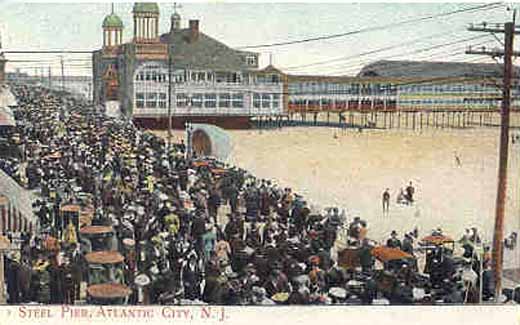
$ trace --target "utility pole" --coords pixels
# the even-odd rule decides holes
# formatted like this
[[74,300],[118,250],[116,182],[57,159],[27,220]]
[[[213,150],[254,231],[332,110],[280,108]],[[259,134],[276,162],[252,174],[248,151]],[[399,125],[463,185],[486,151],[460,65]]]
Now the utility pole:
[[503,91],[501,113],[501,128],[500,133],[499,156],[498,181],[496,202],[495,219],[495,225],[493,237],[492,262],[492,268],[494,272],[495,282],[495,302],[499,302],[502,289],[503,248],[505,204],[507,185],[508,147],[509,141],[509,127],[511,96],[511,82],[513,74],[512,58],[519,55],[513,48],[514,35],[520,32],[515,30],[514,15],[513,22],[508,22],[503,25],[499,24],[484,24],[476,26],[471,25],[469,30],[474,31],[496,33],[504,33],[504,51],[494,50],[489,51],[484,48],[481,51],[469,49],[465,54],[491,55],[492,57],[503,56],[504,60],[503,79]]
[[52,79],[51,68],[49,65],[48,70],[48,84],[50,90],[52,87]]
[[168,146],[168,151],[172,150],[171,149],[172,135],[172,93],[173,89],[172,80],[172,68],[171,49],[171,45],[168,52],[168,136],[167,142]]
[[63,91],[65,90],[64,73],[64,63],[63,56],[60,56],[61,72],[61,90]]

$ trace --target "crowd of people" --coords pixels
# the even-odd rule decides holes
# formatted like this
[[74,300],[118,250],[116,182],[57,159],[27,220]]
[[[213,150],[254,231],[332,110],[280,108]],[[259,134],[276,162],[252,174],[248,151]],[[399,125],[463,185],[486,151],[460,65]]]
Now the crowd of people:
[[[39,229],[33,233],[21,235],[21,250],[6,257],[8,303],[82,303],[85,298],[85,284],[92,281],[86,255],[93,250],[93,244],[83,237],[71,218],[64,218],[61,210],[64,205],[76,205],[92,213],[86,224],[111,227],[114,235],[108,249],[119,251],[124,257],[120,281],[133,291],[126,301],[130,304],[189,304],[199,303],[241,305],[305,304],[361,304],[384,303],[394,304],[479,302],[479,289],[486,300],[494,295],[489,266],[474,249],[476,241],[467,240],[463,256],[456,256],[453,248],[434,241],[418,250],[419,239],[417,230],[406,235],[401,243],[395,231],[384,245],[367,238],[368,224],[360,218],[350,219],[336,208],[313,212],[306,200],[290,189],[278,186],[274,181],[258,179],[246,171],[206,157],[190,156],[183,144],[168,146],[162,138],[137,128],[129,121],[106,117],[103,112],[79,100],[41,88],[20,86],[13,89],[18,101],[15,115],[18,128],[9,136],[20,151],[17,157],[3,157],[1,167],[27,189],[39,193],[34,208],[39,220]],[[381,257],[374,253],[375,247],[383,247],[393,254],[396,250],[405,254],[402,258]],[[415,257],[426,252],[426,267],[420,271]],[[338,249],[338,235],[346,229],[345,249]],[[413,191],[407,189],[408,200],[413,202]],[[445,235],[438,231],[430,235],[441,238]]]

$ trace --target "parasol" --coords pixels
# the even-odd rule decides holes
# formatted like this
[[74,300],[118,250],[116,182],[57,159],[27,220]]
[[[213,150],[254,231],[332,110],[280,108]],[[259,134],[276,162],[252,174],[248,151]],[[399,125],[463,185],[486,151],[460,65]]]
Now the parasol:
[[377,246],[371,250],[371,254],[379,260],[383,262],[389,262],[387,261],[406,259],[413,258],[413,256],[397,248],[393,248],[384,246]]
[[80,212],[80,206],[78,205],[65,205],[61,207],[61,211],[63,212],[78,213]]
[[113,229],[111,226],[85,226],[80,229],[80,234],[88,236],[89,235],[99,235],[103,234],[112,233]]
[[271,298],[275,303],[284,303],[288,300],[289,296],[289,293],[285,292],[282,292],[274,294]]
[[425,244],[441,245],[447,243],[454,243],[454,241],[452,238],[442,235],[432,235],[422,238],[421,242]]
[[63,155],[59,152],[55,152],[53,153],[48,155],[42,158],[45,159],[60,159],[62,156]]
[[125,298],[131,294],[131,289],[124,285],[112,283],[106,283],[104,284],[99,284],[88,286],[87,291],[88,295],[94,298],[108,299],[121,298]]
[[209,166],[209,162],[205,161],[196,161],[191,164],[195,167]]
[[114,251],[96,251],[98,252],[93,252],[86,255],[85,257],[88,263],[91,264],[116,264],[121,263],[124,261],[124,257],[119,253]]

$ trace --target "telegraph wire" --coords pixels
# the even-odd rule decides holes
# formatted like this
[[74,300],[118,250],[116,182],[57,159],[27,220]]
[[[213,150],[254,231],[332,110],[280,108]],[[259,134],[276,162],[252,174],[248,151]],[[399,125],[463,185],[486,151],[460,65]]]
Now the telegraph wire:
[[317,41],[326,40],[359,34],[369,32],[394,28],[409,24],[416,23],[429,20],[467,12],[496,9],[505,5],[501,2],[497,2],[471,7],[459,9],[448,12],[438,14],[434,14],[417,18],[414,18],[395,23],[359,29],[342,33],[332,34],[297,40],[264,44],[235,47],[238,49],[246,49],[265,48],[305,43]]
[[[470,41],[479,39],[471,37],[464,39],[435,45],[424,48],[417,49],[410,51],[405,52],[391,55],[375,59],[370,59],[357,63],[353,63],[345,65],[344,64],[335,66],[329,67],[335,69],[332,71],[336,71],[339,69],[346,69],[346,71],[357,69],[360,67],[360,64],[366,64],[370,62],[387,60],[386,59],[399,57],[403,55],[410,55],[423,53],[463,43]],[[477,46],[490,43],[492,41],[487,39],[487,41],[475,44],[474,46]],[[480,39],[484,38],[490,35],[481,35]],[[325,71],[328,71],[326,67]],[[462,48],[465,49],[466,47]]]
[[292,70],[296,70],[313,66],[329,64],[330,63],[356,58],[368,55],[375,54],[402,47],[411,45],[429,39],[434,39],[438,37],[453,34],[451,33],[442,32],[423,37],[421,37],[402,43],[392,45],[368,51],[347,56],[321,61],[296,66],[282,67],[280,68],[287,71]]
[[[356,76],[364,69],[373,63],[377,63],[377,68],[381,69],[385,72],[392,72],[401,71],[404,69],[408,72],[413,72],[410,66],[417,68],[416,64],[419,62],[436,63],[448,58],[450,59],[457,57],[465,56],[467,54],[464,53],[465,47],[459,47],[461,48],[456,48],[449,51],[444,51],[423,57],[416,57],[412,60],[406,59],[399,60],[399,58],[389,60],[389,58],[382,58],[381,60],[365,62],[363,66],[353,65],[349,68],[336,69],[328,72],[327,75],[348,75],[357,71]],[[480,45],[489,44],[484,42],[482,43],[477,43]],[[460,63],[467,63],[467,60],[464,60]],[[456,61],[446,61],[447,63]]]

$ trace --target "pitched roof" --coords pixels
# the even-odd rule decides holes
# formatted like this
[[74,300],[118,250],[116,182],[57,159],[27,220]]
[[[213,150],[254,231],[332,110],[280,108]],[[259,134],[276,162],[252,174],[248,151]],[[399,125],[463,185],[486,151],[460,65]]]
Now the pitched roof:
[[257,71],[260,73],[273,73],[284,74],[284,72],[274,66],[275,65],[270,64],[264,68],[260,70]]
[[221,70],[248,70],[256,68],[247,65],[245,58],[248,54],[257,56],[256,53],[235,50],[207,35],[199,31],[197,40],[190,42],[190,28],[175,30],[171,33],[167,33],[160,36],[161,43],[171,43],[173,47],[173,65],[194,68]]
[[[398,78],[402,77],[407,78],[424,78],[471,77],[501,77],[503,74],[503,66],[498,64],[469,63],[463,62],[440,62],[418,61],[403,61],[381,60],[369,64],[363,67],[357,76],[364,77],[391,77]],[[518,73],[519,68],[514,68]]]

